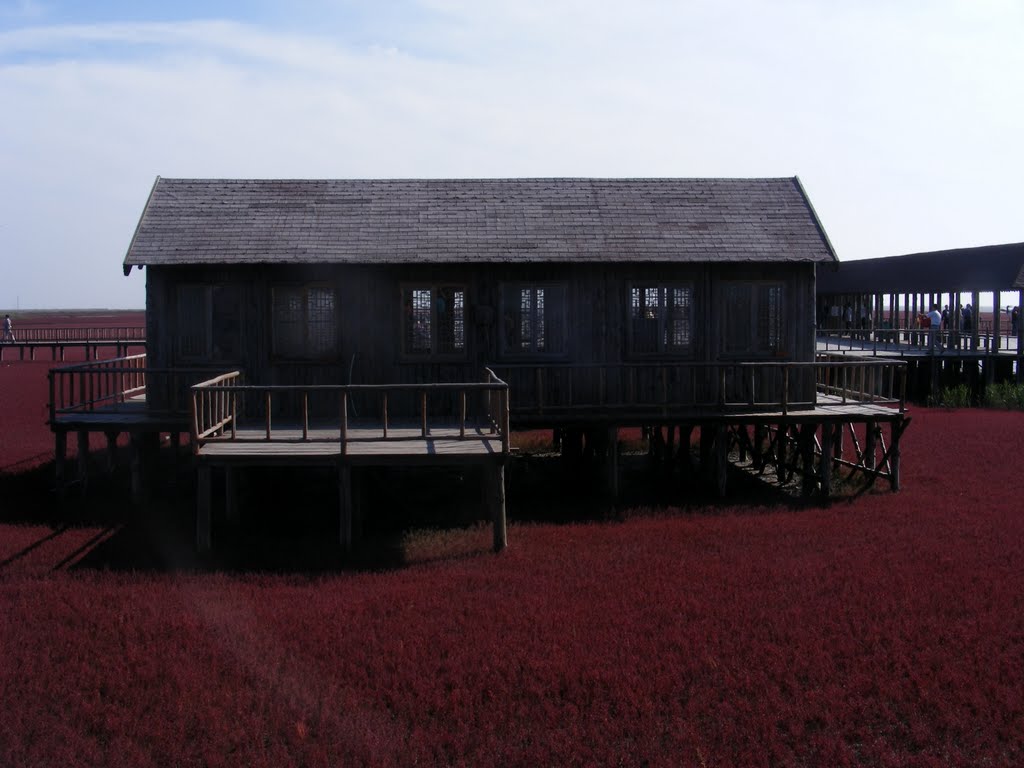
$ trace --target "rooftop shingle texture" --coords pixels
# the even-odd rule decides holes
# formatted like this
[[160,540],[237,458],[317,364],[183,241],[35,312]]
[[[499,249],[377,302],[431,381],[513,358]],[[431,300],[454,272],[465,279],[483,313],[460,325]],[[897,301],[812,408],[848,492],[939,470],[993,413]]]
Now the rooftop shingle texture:
[[797,179],[576,179],[358,180],[201,180],[158,178],[124,262],[126,270],[135,265],[270,263],[626,262],[631,261],[680,262],[834,261],[834,253]]

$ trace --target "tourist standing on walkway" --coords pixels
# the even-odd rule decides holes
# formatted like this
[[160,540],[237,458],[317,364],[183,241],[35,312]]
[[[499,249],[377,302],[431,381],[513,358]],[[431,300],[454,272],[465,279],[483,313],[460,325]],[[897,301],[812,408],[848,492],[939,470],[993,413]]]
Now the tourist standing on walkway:
[[2,338],[3,342],[15,342],[15,338],[13,332],[12,322],[9,314],[6,313],[3,324],[3,334]]
[[939,342],[942,323],[942,315],[937,304],[933,304],[931,309],[927,316],[929,320],[929,346],[932,352],[938,349],[941,351],[941,346]]

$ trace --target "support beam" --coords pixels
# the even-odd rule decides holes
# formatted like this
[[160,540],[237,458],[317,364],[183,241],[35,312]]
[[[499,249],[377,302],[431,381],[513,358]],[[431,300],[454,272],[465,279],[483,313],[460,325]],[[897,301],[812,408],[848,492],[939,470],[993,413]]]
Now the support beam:
[[78,479],[81,484],[82,494],[87,489],[88,480],[89,433],[85,430],[77,430],[77,471]]
[[505,549],[507,545],[506,505],[505,488],[505,470],[504,463],[495,463],[492,469],[486,473],[488,477],[490,510],[493,528],[493,551],[497,553]]
[[225,516],[227,521],[232,524],[237,524],[239,521],[237,491],[238,472],[234,467],[226,466],[224,470],[225,488]]
[[67,450],[67,432],[63,430],[57,430],[55,433],[55,485],[58,495],[62,497],[65,492],[67,480],[66,476]]
[[339,541],[342,551],[347,555],[351,553],[353,538],[353,509],[352,498],[351,467],[347,465],[340,465],[338,471],[339,515]]
[[728,437],[728,432],[724,423],[716,426],[714,435],[715,447],[715,458],[716,486],[719,497],[725,497],[727,490]]
[[830,494],[832,477],[833,449],[833,443],[834,425],[826,422],[822,424],[821,441],[821,454],[818,465],[820,488],[820,493],[823,498],[828,498]]
[[106,443],[107,473],[112,474],[116,471],[117,459],[117,440],[119,433],[115,431],[105,431]]
[[212,546],[211,517],[211,469],[208,464],[202,463],[197,467],[197,501],[196,540],[197,550],[201,553],[209,552]]

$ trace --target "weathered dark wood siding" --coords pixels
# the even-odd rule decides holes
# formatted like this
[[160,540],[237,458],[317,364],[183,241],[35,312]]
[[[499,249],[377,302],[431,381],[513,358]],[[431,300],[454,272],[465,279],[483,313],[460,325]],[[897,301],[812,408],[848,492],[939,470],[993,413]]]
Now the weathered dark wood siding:
[[[628,263],[582,264],[466,264],[319,266],[258,265],[229,267],[151,266],[147,269],[147,327],[149,367],[209,367],[211,372],[241,368],[250,383],[288,384],[415,383],[478,380],[485,365],[496,366],[511,386],[513,402],[532,403],[538,399],[536,365],[579,366],[626,363],[688,361],[705,362],[749,360],[810,361],[814,359],[814,265],[809,263],[723,264]],[[328,359],[303,361],[276,359],[272,349],[271,300],[273,286],[315,284],[333,287],[336,296],[337,350]],[[500,341],[501,285],[510,283],[561,284],[567,288],[567,336],[564,354],[547,357],[503,354]],[[402,356],[402,285],[465,285],[466,351],[462,359],[416,360]],[[230,359],[204,361],[184,360],[178,355],[177,289],[180,284],[236,285],[242,329],[240,354]],[[629,350],[629,286],[633,284],[692,284],[693,321],[690,354],[635,356]],[[727,305],[725,286],[730,281],[782,284],[781,349],[774,355],[729,354],[724,345],[727,315],[751,311],[749,307]],[[546,402],[569,396],[581,400],[611,379],[599,383],[600,367],[575,370],[570,383],[564,372],[550,371],[541,380]],[[791,382],[793,400],[811,397],[813,382]],[[629,386],[652,388],[659,384],[642,378],[657,375],[648,371]],[[678,381],[674,392],[685,398],[688,384]]]

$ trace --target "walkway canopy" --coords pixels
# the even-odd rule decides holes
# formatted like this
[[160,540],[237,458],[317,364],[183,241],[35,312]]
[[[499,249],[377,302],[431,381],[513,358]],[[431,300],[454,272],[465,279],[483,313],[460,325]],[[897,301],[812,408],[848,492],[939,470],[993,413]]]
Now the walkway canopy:
[[[952,318],[960,317],[963,306],[970,303],[977,321],[967,328],[974,333],[990,333],[996,336],[1017,335],[1021,327],[1011,327],[1011,319],[1000,293],[1017,292],[1010,307],[1024,305],[1024,242],[928,252],[854,261],[842,262],[836,267],[818,269],[816,280],[818,323],[820,328],[874,327],[914,328],[920,314],[927,312],[933,304],[948,308]],[[982,306],[994,308],[991,318],[981,311]],[[969,300],[961,301],[962,294],[971,295]],[[949,330],[958,330],[954,322]]]

